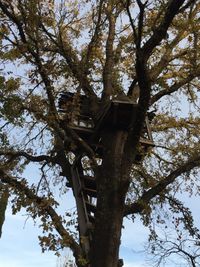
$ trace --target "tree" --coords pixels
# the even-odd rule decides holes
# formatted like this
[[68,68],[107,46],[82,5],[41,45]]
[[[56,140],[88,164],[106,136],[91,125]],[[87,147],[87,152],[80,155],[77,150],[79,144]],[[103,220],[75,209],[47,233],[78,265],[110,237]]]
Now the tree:
[[[175,193],[182,192],[198,193],[198,169],[200,162],[198,103],[200,66],[199,61],[199,16],[200,4],[194,0],[119,1],[115,0],[99,1],[86,0],[76,1],[30,0],[0,1],[1,39],[1,116],[2,120],[1,133],[1,156],[0,175],[1,183],[9,188],[14,214],[24,207],[33,218],[40,217],[44,231],[49,235],[39,238],[44,250],[48,248],[54,250],[60,247],[69,247],[73,252],[77,266],[112,267],[120,265],[119,250],[123,218],[127,216],[134,217],[140,215],[145,225],[150,227],[152,236],[155,234],[151,226],[155,219],[159,224],[171,211],[184,223],[184,227],[192,236],[198,231],[194,226],[191,214],[183,204],[175,198]],[[56,208],[58,204],[51,190],[51,186],[72,186],[77,201],[79,197],[76,183],[80,173],[76,173],[75,163],[81,165],[80,170],[91,173],[96,185],[96,203],[89,202],[91,210],[93,205],[93,220],[82,237],[81,232],[82,223],[79,222],[80,237],[78,241],[67,229],[67,218],[59,215]],[[40,167],[41,179],[31,185],[23,173],[27,166],[33,163]],[[154,143],[141,141],[147,138],[148,120],[150,120]],[[88,121],[80,131],[81,126],[78,120],[87,113]],[[190,109],[184,109],[185,103],[190,103]],[[162,215],[158,214],[165,205]],[[84,203],[78,201],[78,207]],[[86,112],[83,103],[87,104]],[[81,187],[79,193],[84,193]]]
[[195,236],[192,238],[189,236],[184,234],[179,230],[175,232],[173,230],[169,231],[165,230],[162,235],[154,241],[150,242],[150,246],[148,248],[151,254],[150,258],[150,262],[154,262],[154,266],[165,266],[166,262],[174,262],[178,266],[185,266],[198,267],[200,263],[199,258],[200,254],[199,253],[200,248],[199,247],[199,235]]

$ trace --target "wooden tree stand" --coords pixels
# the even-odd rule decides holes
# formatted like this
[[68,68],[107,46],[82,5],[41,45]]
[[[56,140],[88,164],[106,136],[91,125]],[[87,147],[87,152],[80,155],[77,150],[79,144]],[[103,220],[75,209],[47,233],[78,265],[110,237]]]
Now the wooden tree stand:
[[[68,124],[72,130],[73,130],[93,149],[96,154],[96,160],[100,166],[102,159],[103,146],[101,144],[101,132],[107,128],[128,130],[131,121],[135,119],[137,104],[129,99],[125,100],[114,99],[103,105],[100,105],[101,108],[98,114],[97,113],[93,119],[89,107],[89,101],[87,97],[83,95],[79,95],[79,105],[73,105],[78,110],[76,111],[72,110],[75,94],[66,92],[68,93],[62,93],[59,102],[59,108],[62,115],[62,120],[68,120]],[[84,161],[85,155],[76,151],[74,161],[71,167],[72,183],[71,185],[76,202],[78,217],[78,223],[80,242],[84,251],[86,256],[88,256],[92,239],[92,233],[94,228],[97,197],[97,187],[94,172],[90,165],[84,166]],[[146,117],[143,133],[140,139],[140,151],[137,152],[135,163],[139,163],[150,147],[154,146],[148,117]],[[66,117],[66,116],[73,112],[77,113],[72,120],[73,115]]]

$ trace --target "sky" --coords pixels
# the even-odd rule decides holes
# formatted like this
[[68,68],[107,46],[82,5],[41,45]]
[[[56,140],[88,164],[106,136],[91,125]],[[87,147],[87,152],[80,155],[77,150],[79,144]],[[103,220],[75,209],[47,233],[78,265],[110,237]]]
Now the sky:
[[6,216],[6,221],[3,227],[3,232],[2,237],[0,240],[0,267],[45,267],[55,267],[56,260],[55,256],[51,253],[47,253],[43,254],[41,253],[41,249],[38,244],[37,236],[39,232],[31,220],[26,221],[26,217],[22,213],[15,216],[11,215],[10,210]]

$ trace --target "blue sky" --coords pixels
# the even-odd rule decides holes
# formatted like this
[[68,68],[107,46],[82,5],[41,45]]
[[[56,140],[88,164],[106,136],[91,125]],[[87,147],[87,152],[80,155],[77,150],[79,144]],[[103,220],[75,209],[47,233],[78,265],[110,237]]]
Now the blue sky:
[[15,216],[11,216],[10,212],[11,211],[7,212],[6,221],[3,227],[3,232],[2,237],[0,240],[0,267],[48,267],[55,267],[56,260],[55,256],[51,253],[42,254],[41,249],[38,244],[38,240],[37,236],[39,233],[38,227],[34,227],[33,221],[30,219],[26,222],[26,217],[21,214]]

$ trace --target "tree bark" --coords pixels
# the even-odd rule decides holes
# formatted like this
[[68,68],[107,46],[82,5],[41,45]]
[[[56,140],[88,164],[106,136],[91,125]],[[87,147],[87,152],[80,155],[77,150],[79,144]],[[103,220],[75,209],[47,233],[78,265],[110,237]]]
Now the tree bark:
[[122,177],[123,170],[121,163],[124,145],[126,137],[126,132],[118,131],[115,133],[110,131],[110,132],[105,133],[102,139],[105,150],[103,157],[103,162],[97,174],[97,186],[98,192],[97,209],[95,217],[95,228],[93,236],[91,267],[117,267],[118,265],[120,241],[124,210],[124,202],[126,193],[128,189],[128,183],[125,183]]
[[93,244],[92,251],[93,249],[92,258],[92,267],[102,267],[100,266],[109,267],[117,267],[118,263],[119,255],[119,248],[120,244],[121,232],[123,217],[123,202],[119,200],[117,194],[113,194],[113,192],[109,192],[110,196],[103,200],[101,204],[102,205],[98,205],[97,209],[101,210],[96,217],[96,225],[94,235]]

